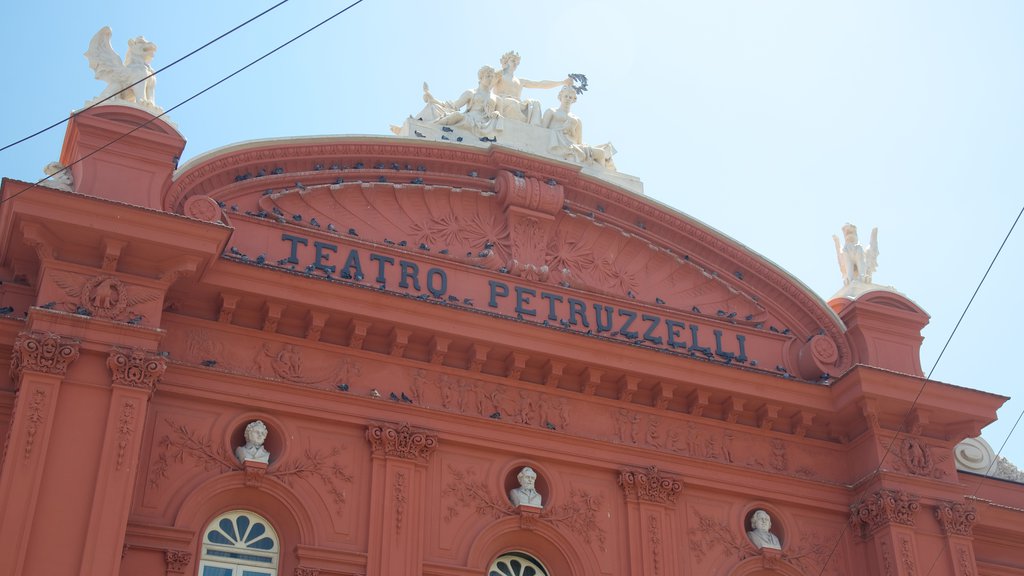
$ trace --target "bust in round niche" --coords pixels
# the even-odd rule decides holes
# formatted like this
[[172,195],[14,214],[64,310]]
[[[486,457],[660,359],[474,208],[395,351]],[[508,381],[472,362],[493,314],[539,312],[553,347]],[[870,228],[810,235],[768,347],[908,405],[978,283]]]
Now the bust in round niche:
[[269,462],[270,454],[263,445],[268,435],[268,430],[265,424],[260,420],[251,421],[246,427],[244,433],[246,444],[236,447],[235,454],[241,464],[247,461],[252,461],[265,463]]
[[781,544],[779,539],[775,534],[770,531],[772,526],[771,518],[768,512],[762,509],[758,509],[752,515],[750,521],[751,530],[746,533],[751,542],[757,548],[781,549]]
[[514,506],[530,506],[538,508],[542,508],[542,495],[537,491],[535,487],[537,476],[536,472],[530,467],[523,467],[517,477],[519,482],[519,486],[509,491],[509,498]]

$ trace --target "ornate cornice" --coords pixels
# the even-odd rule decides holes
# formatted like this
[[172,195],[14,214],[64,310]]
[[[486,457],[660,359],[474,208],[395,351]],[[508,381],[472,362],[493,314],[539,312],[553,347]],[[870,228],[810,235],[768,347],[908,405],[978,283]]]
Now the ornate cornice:
[[897,524],[914,527],[914,521],[913,516],[920,507],[918,497],[900,490],[882,489],[864,498],[858,503],[851,506],[851,523],[854,527],[859,526],[867,533],[890,524]]
[[53,333],[33,332],[21,332],[15,340],[12,353],[11,370],[11,377],[17,381],[23,372],[27,371],[65,375],[68,367],[79,355],[79,341],[65,338]]
[[437,436],[426,431],[412,428],[406,424],[397,424],[382,423],[368,425],[366,435],[374,455],[389,457],[395,457],[427,463],[438,444]]
[[934,511],[936,517],[945,534],[949,535],[972,536],[973,525],[977,518],[977,511],[975,507],[970,504],[962,502],[940,502],[936,504]]
[[660,474],[656,466],[651,466],[643,470],[627,469],[621,470],[617,481],[628,499],[637,500],[661,504],[674,504],[682,488],[682,483],[676,479]]
[[166,362],[162,357],[139,349],[120,349],[114,348],[109,354],[107,364],[112,374],[112,384],[135,388],[139,388],[152,392],[166,369]]

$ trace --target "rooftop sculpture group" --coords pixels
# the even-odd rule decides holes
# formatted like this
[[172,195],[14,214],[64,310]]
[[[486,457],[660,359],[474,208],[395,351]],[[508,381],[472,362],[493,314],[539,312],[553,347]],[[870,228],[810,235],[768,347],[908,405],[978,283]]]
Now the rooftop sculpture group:
[[[515,51],[502,55],[500,70],[485,65],[478,70],[478,87],[466,91],[454,101],[439,100],[431,93],[428,84],[423,85],[426,107],[418,114],[409,118],[402,127],[393,126],[392,131],[401,136],[437,139],[467,143],[493,142],[608,171],[616,171],[612,158],[616,149],[609,143],[597,146],[584,144],[581,119],[570,111],[580,94],[587,90],[587,78],[581,74],[571,74],[562,80],[531,80],[515,75],[521,59]],[[548,89],[558,88],[559,106],[544,110],[540,101],[522,96],[523,88]]]

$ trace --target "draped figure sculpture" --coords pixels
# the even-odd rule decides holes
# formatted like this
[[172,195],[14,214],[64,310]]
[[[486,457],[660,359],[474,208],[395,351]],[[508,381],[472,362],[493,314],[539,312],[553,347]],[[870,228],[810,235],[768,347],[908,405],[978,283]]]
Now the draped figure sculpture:
[[571,107],[577,100],[576,91],[570,86],[564,86],[559,92],[558,97],[560,104],[558,109],[553,108],[546,111],[543,117],[541,125],[551,131],[549,152],[564,159],[582,163],[588,163],[611,169],[615,169],[612,157],[616,151],[610,143],[597,146],[591,146],[583,144],[582,137],[582,122],[577,116],[571,113]]
[[504,119],[498,109],[499,101],[492,91],[496,74],[495,70],[489,66],[482,66],[478,72],[478,87],[464,92],[457,100],[450,102],[437,100],[430,92],[428,84],[424,83],[424,100],[427,104],[432,121],[443,126],[458,126],[463,127],[479,136],[487,137],[501,131],[504,126]]
[[538,126],[542,119],[541,106],[540,101],[522,98],[522,88],[548,89],[560,86],[571,86],[573,82],[569,77],[559,81],[547,80],[536,81],[514,76],[521,59],[516,51],[509,51],[500,58],[501,68],[496,77],[494,87],[494,91],[499,100],[500,110],[505,117],[518,121]]

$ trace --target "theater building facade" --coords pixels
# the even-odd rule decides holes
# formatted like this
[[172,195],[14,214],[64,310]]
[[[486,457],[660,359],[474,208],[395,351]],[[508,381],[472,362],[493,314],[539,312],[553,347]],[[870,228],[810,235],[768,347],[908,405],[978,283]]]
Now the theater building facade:
[[135,107],[109,104],[72,117],[60,156],[71,175],[39,185],[4,179],[0,209],[0,357],[10,360],[0,380],[0,430],[6,436],[0,480],[0,574],[384,576],[672,575],[1024,576],[1024,485],[958,470],[953,448],[995,419],[1002,396],[924,379],[918,356],[927,313],[899,292],[870,288],[825,302],[782,269],[714,229],[645,196],[609,164],[557,159],[491,141],[457,142],[406,125],[401,136],[303,138],[249,142],[209,152],[177,167],[186,141],[173,126]]

